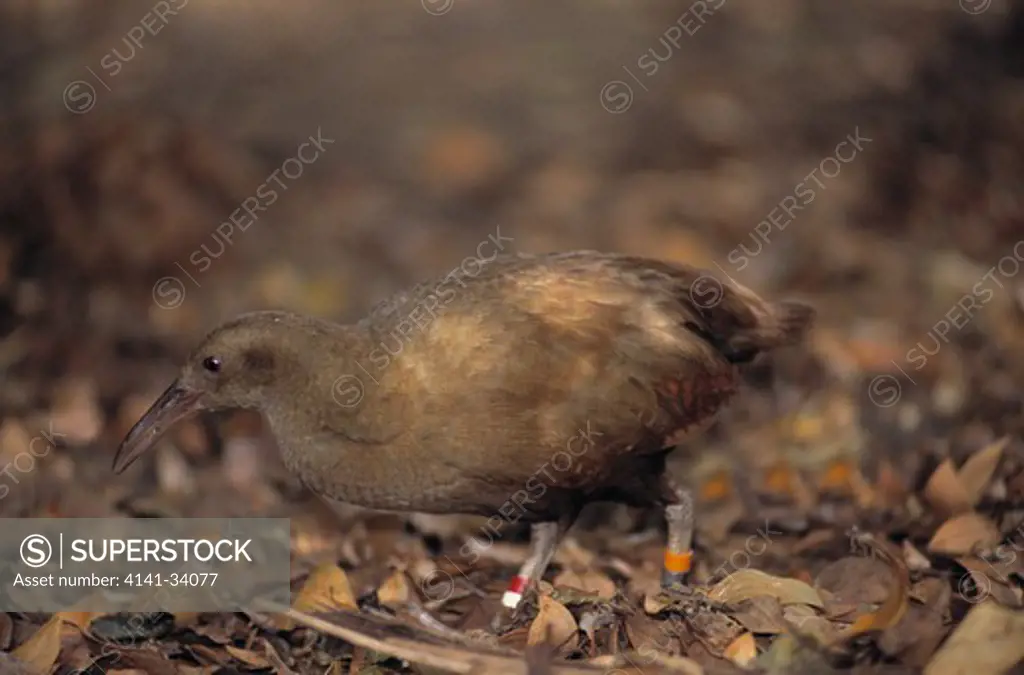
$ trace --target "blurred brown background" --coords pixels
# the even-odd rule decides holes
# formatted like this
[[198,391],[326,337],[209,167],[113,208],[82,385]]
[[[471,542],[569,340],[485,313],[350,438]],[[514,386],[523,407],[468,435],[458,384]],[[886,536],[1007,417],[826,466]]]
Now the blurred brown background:
[[[282,307],[352,320],[385,295],[432,274],[446,273],[498,229],[517,253],[586,247],[631,252],[707,265],[767,293],[799,293],[817,302],[823,317],[813,356],[783,358],[769,398],[777,405],[840,391],[847,411],[861,407],[872,374],[906,369],[907,353],[1003,257],[1024,234],[1020,181],[1024,172],[1024,4],[990,0],[837,4],[801,0],[658,3],[448,1],[279,3],[169,0],[144,7],[134,3],[8,2],[1,23],[0,302],[3,450],[9,456],[50,421],[63,428],[74,461],[59,474],[69,479],[96,455],[104,464],[118,438],[204,330],[243,310]],[[891,407],[868,406],[870,415],[894,418],[908,401],[931,410],[936,396],[947,404],[942,423],[985,422],[974,441],[1021,426],[1018,394],[1021,282],[1007,264],[998,287]],[[39,508],[35,492],[19,509]],[[785,398],[780,381],[801,392]]]
[[[822,318],[811,345],[753,369],[747,395],[680,466],[708,503],[735,493],[748,511],[777,498],[842,525],[852,520],[820,508],[824,493],[842,488],[862,507],[897,504],[946,456],[956,460],[1010,433],[996,488],[1000,499],[1024,503],[1022,386],[1024,351],[1024,0],[791,0],[615,1],[393,0],[83,2],[8,0],[0,11],[0,516],[311,514],[329,541],[309,543],[368,570],[353,583],[373,588],[393,554],[407,555],[419,545],[374,539],[393,519],[347,522],[344,542],[327,536],[338,529],[282,470],[258,420],[237,414],[184,426],[124,477],[109,471],[114,448],[205,330],[241,311],[279,307],[350,321],[395,290],[457,266],[489,235],[509,236],[511,253],[590,247],[696,263],[769,294],[802,296],[817,305]],[[588,525],[633,529],[645,521],[598,509]],[[741,515],[730,511],[700,525],[720,537]],[[421,518],[417,527],[447,538],[455,531]]]
[[[1024,170],[1024,4],[982,0],[835,4],[797,0],[646,4],[642,9],[621,2],[506,3],[491,1],[242,3],[171,0],[144,7],[134,3],[8,2],[1,22],[0,319],[6,453],[53,419],[68,428],[69,446],[106,459],[120,434],[206,329],[243,310],[282,307],[352,320],[385,295],[432,274],[446,273],[499,227],[517,253],[592,247],[705,264],[767,293],[796,292],[818,302],[823,317],[814,357],[781,365],[804,401],[815,387],[861,399],[873,373],[895,371],[911,348],[1024,236],[1020,183]],[[1001,396],[999,411],[954,408],[962,422],[987,411],[988,434],[1020,428],[1019,398],[1008,382],[1020,333],[1021,278],[1002,273],[1006,281],[915,379],[904,398],[928,402],[937,382],[954,402]],[[989,365],[982,381],[964,359]]]
[[[484,0],[245,2],[72,3],[11,0],[0,18],[0,366],[0,454],[9,465],[43,429],[65,434],[56,451],[6,472],[0,513],[15,515],[123,512],[129,496],[160,512],[258,512],[283,499],[260,481],[275,455],[251,418],[198,422],[167,441],[155,460],[116,481],[107,468],[116,443],[203,332],[237,312],[261,308],[289,309],[352,320],[388,294],[433,274],[445,274],[499,229],[515,253],[591,247],[703,264],[767,293],[803,295],[817,304],[823,317],[809,353],[784,355],[753,373],[750,394],[733,414],[757,433],[744,441],[744,425],[714,431],[699,462],[743,469],[741,480],[763,482],[747,459],[819,466],[846,451],[871,474],[884,456],[908,486],[934,458],[970,451],[1006,432],[1020,432],[1024,278],[1012,265],[1024,262],[1024,202],[1024,3],[992,0],[833,3],[799,0],[630,3],[590,0],[555,3]],[[942,346],[920,369],[908,350],[932,344],[935,328],[948,315]],[[986,276],[991,293],[955,318],[948,314]],[[784,441],[769,435],[764,423],[788,419]],[[223,483],[247,496],[224,503]],[[899,391],[875,385],[889,372]]]

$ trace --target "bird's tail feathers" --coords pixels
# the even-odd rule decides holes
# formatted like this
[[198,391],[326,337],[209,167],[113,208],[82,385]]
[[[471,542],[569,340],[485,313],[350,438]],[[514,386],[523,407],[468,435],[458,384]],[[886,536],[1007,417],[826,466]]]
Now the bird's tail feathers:
[[774,342],[774,346],[790,345],[800,342],[812,327],[816,317],[816,311],[812,306],[796,301],[781,301],[772,305],[771,312],[771,317],[768,322],[770,328],[768,337],[770,342]]
[[781,347],[799,343],[809,331],[814,322],[816,311],[813,307],[796,301],[784,301],[768,304],[765,312],[755,326],[737,332],[728,339],[726,347],[723,351],[729,360],[735,363],[750,362],[757,354]]

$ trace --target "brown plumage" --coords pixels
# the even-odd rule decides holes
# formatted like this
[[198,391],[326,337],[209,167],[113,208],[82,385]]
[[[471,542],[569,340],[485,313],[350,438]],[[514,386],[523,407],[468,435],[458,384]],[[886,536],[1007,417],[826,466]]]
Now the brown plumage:
[[696,269],[643,258],[584,251],[533,256],[504,256],[414,288],[378,305],[362,322],[345,326],[283,312],[248,313],[215,329],[194,352],[175,383],[128,435],[114,462],[120,472],[178,418],[198,408],[246,407],[262,411],[278,441],[285,463],[310,489],[328,499],[388,510],[494,515],[557,527],[555,542],[587,502],[605,500],[640,505],[679,505],[686,494],[664,476],[665,455],[676,442],[706,426],[737,390],[740,367],[761,353],[798,340],[812,322],[813,310],[798,303],[768,303],[747,289],[724,283]]

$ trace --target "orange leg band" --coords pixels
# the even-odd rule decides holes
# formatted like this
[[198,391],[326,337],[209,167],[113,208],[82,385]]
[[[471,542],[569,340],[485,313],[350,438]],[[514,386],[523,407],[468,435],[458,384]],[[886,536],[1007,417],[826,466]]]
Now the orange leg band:
[[690,571],[692,564],[693,551],[687,551],[683,553],[677,553],[666,549],[664,556],[664,566],[667,571],[676,574],[684,574]]

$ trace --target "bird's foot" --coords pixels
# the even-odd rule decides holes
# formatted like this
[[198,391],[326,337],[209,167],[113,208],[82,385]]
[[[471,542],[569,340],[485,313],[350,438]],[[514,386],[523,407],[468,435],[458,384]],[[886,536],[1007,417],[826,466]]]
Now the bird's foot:
[[690,576],[689,572],[674,572],[667,570],[663,570],[661,578],[661,586],[663,590],[676,592],[685,591],[689,589],[687,582]]
[[512,629],[516,624],[520,616],[519,608],[502,607],[493,617],[490,626],[492,632],[496,635],[502,635]]
[[517,621],[525,604],[525,595],[531,585],[529,578],[523,575],[518,575],[512,579],[508,588],[502,596],[502,607],[493,618],[491,624],[492,631],[497,635],[508,631]]

